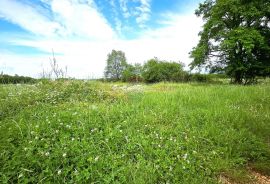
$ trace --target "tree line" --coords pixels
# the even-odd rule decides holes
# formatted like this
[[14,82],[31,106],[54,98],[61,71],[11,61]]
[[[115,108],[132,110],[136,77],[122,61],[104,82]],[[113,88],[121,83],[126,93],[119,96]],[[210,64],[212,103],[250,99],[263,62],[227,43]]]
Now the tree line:
[[0,75],[0,84],[12,84],[27,83],[35,83],[36,81],[36,79],[29,77],[21,76],[17,75],[11,76],[12,75],[3,74],[3,71]]
[[107,57],[107,62],[104,74],[106,81],[111,81],[134,82],[144,82],[148,83],[165,82],[187,82],[191,81],[202,82],[210,82],[214,78],[225,78],[226,76],[220,74],[216,75],[202,74],[197,73],[193,74],[189,72],[184,70],[184,64],[180,62],[161,60],[156,57],[147,61],[143,65],[139,63],[131,64],[127,63],[126,57],[123,51],[112,50]]
[[[203,18],[204,22],[203,29],[199,34],[200,38],[199,43],[191,51],[190,56],[193,60],[189,66],[191,70],[196,69],[204,69],[217,74],[224,74],[230,78],[233,83],[244,84],[250,84],[256,82],[258,77],[270,77],[270,0],[207,0],[200,4],[198,9],[195,12],[196,15]],[[148,82],[173,81],[178,82],[191,80],[194,75],[201,80],[203,75],[197,74],[193,75],[188,73],[183,70],[183,65],[178,62],[161,61],[156,58],[149,60],[142,66],[138,64],[134,65],[127,64],[124,53],[120,51],[113,50],[108,56],[107,65],[105,72],[106,79],[113,80],[121,80],[125,81],[134,80],[136,81],[141,80]]]

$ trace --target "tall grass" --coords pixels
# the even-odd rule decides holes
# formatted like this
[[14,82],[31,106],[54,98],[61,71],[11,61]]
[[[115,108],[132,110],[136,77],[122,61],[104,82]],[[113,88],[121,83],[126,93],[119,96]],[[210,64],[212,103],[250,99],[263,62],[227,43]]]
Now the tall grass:
[[266,84],[251,86],[217,85],[185,84],[168,84],[164,83],[131,87],[120,84],[115,85],[107,83],[66,81],[40,83],[31,85],[0,85],[0,183],[48,183],[66,182],[71,183],[207,183],[217,183],[219,174],[253,166],[259,168],[264,163],[263,171],[267,173],[270,169],[270,153],[269,149],[270,141],[270,86]]

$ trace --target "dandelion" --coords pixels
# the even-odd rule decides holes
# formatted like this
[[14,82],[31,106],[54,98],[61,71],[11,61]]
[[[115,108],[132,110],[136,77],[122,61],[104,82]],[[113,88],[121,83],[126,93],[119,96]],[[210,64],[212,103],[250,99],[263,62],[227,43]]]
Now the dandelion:
[[61,156],[66,157],[68,155],[65,153]]

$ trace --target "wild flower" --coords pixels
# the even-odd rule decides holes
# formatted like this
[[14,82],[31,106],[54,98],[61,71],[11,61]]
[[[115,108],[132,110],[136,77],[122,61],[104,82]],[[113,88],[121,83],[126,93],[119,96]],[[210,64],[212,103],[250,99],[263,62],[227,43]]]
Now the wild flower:
[[64,152],[62,156],[65,157],[68,155],[65,153]]
[[71,140],[72,141],[74,141],[76,139],[72,137]]
[[98,157],[94,157],[96,158],[94,159],[96,163],[99,159],[99,156],[96,156]]
[[19,178],[23,177],[23,174],[21,172],[18,177]]
[[46,151],[45,156],[49,156],[50,154],[51,153],[47,152]]
[[186,152],[183,157],[184,160],[186,160],[188,156],[188,154]]
[[60,170],[58,170],[57,174],[60,175],[62,171]]

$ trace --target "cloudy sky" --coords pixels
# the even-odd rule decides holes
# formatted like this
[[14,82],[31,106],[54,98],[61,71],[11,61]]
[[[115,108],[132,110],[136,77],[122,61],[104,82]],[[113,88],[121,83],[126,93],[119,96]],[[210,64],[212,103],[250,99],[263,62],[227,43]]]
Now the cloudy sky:
[[83,78],[95,78],[103,76],[103,72],[106,62],[107,54],[113,49],[125,51],[128,63],[143,63],[149,59],[156,57],[162,59],[185,62],[187,65],[190,61],[188,52],[198,43],[198,33],[201,29],[202,24],[202,20],[194,15],[194,11],[202,0],[0,0],[0,72],[38,77],[43,68],[48,71],[52,48],[56,54],[56,58],[60,66],[68,68],[68,74],[70,77]]

